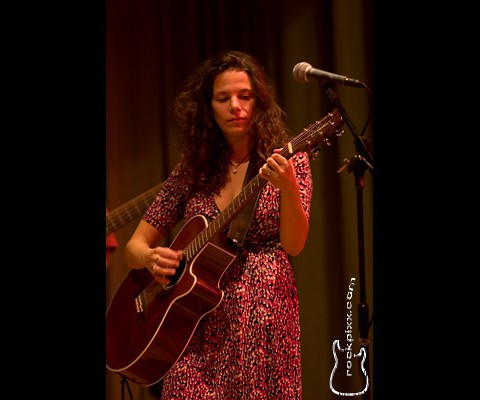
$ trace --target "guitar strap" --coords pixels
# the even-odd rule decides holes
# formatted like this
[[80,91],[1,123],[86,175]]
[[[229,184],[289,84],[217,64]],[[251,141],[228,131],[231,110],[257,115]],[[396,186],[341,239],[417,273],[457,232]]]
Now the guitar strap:
[[[250,200],[236,216],[231,223],[227,235],[237,246],[243,246],[243,244],[246,232],[250,226],[254,211],[261,191],[259,191],[255,198]],[[259,169],[262,165],[262,161],[255,151],[250,158],[249,166],[248,166],[243,185],[244,186],[254,178],[258,173]]]

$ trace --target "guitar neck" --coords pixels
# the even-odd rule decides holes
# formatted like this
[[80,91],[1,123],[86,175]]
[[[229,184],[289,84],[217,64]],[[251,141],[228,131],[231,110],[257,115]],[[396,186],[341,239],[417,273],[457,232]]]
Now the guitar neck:
[[142,216],[148,207],[155,198],[163,183],[161,183],[130,200],[117,208],[110,210],[106,217],[106,235],[117,230],[126,225],[137,218]]
[[[242,190],[224,210],[185,248],[185,253],[187,257],[187,261],[193,258],[199,250],[226,227],[249,201],[268,183],[257,174],[253,179],[244,186]],[[342,123],[342,118],[337,108],[320,120],[316,121],[294,138],[285,146],[280,150],[280,154],[287,159],[291,158],[296,152],[301,151],[310,152],[314,149],[321,143],[329,145],[329,136],[338,131]]]

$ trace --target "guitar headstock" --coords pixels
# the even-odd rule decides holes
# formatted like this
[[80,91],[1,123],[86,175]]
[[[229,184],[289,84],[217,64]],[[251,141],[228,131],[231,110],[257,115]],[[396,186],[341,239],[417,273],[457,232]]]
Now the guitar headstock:
[[282,149],[281,153],[284,157],[288,158],[298,151],[304,151],[311,154],[314,159],[319,154],[319,147],[322,143],[327,146],[331,146],[330,138],[334,133],[336,136],[340,136],[345,132],[340,128],[343,124],[343,118],[337,109],[335,109],[326,115],[320,120],[316,121],[306,128],[297,136],[293,139]]

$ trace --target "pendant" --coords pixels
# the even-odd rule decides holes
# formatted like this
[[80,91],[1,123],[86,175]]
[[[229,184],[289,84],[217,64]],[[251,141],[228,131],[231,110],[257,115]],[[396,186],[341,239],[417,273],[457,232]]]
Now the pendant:
[[238,163],[233,163],[230,159],[230,165],[234,166],[233,167],[233,174],[236,174],[237,172],[238,167],[242,164],[248,161],[249,161],[249,153],[247,153],[245,157]]

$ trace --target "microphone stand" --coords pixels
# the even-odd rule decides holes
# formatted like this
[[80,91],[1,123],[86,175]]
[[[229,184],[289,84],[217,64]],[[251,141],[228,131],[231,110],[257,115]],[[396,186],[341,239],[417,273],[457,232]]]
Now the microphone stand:
[[[356,131],[345,110],[339,99],[338,94],[327,84],[327,94],[330,99],[335,105],[339,111],[354,137],[354,143],[358,153],[352,159],[344,161],[344,165],[336,172],[341,172],[345,167],[354,172],[357,201],[357,218],[359,269],[360,295],[360,302],[358,306],[358,323],[360,334],[361,349],[364,349],[365,355],[363,364],[365,364],[365,377],[368,379],[369,375],[369,356],[368,347],[369,343],[368,334],[371,322],[369,322],[369,309],[366,300],[365,273],[364,231],[363,198],[364,178],[364,174],[367,168],[373,173],[373,159],[366,145],[365,138],[359,136]],[[363,399],[367,400],[370,399],[370,380],[368,380],[368,389],[363,394]]]

